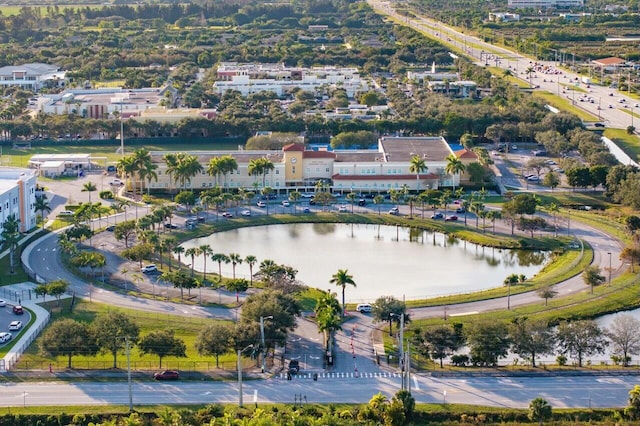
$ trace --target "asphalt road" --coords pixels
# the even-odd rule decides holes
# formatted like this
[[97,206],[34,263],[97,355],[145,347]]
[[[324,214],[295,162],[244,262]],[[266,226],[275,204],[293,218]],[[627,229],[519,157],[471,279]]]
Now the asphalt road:
[[[544,90],[566,98],[580,108],[592,114],[609,127],[622,128],[632,125],[640,128],[640,106],[636,106],[638,101],[614,89],[593,84],[587,85],[581,82],[581,76],[562,68],[562,73],[549,75],[542,72],[526,73],[528,69],[538,64],[544,67],[557,68],[560,64],[553,61],[534,61],[530,58],[519,53],[488,43],[434,20],[424,17],[418,17],[408,18],[397,13],[391,3],[373,0],[368,0],[369,5],[380,12],[394,17],[404,24],[424,33],[434,39],[438,39],[446,44],[450,44],[480,65],[486,64],[508,70],[521,79],[528,82],[539,90]],[[594,99],[594,103],[578,100],[582,93]]]
[[[629,391],[637,382],[637,377],[612,375],[510,377],[460,376],[453,378],[438,378],[419,375],[413,375],[412,380],[412,393],[418,403],[446,403],[525,408],[532,399],[542,395],[554,408],[596,407],[621,407],[626,405]],[[257,403],[291,403],[301,398],[309,403],[367,403],[375,393],[380,392],[390,397],[400,389],[399,378],[392,375],[377,376],[372,373],[353,377],[319,378],[317,382],[309,378],[262,380],[245,380],[243,384],[243,398],[246,405]],[[0,406],[95,405],[128,405],[128,389],[126,381],[105,383],[85,382],[72,383],[54,382],[27,382],[17,383],[3,382],[0,388]],[[134,382],[132,389],[134,405],[161,404],[238,403],[238,385],[233,382],[200,382],[177,381],[164,383],[150,382]]]

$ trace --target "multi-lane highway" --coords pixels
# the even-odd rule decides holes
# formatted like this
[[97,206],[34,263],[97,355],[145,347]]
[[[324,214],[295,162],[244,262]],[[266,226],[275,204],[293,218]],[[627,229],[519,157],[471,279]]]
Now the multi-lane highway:
[[[398,13],[390,2],[373,0],[367,2],[378,12],[392,17],[402,24],[410,27],[449,46],[458,53],[465,55],[479,65],[488,65],[508,70],[513,75],[527,82],[534,88],[550,92],[566,99],[585,111],[593,115],[593,121],[601,121],[609,127],[625,129],[628,125],[640,128],[640,101],[616,90],[603,86],[582,83],[582,76],[563,68],[559,69],[559,62],[549,61],[538,61],[516,52],[491,44],[434,20],[424,17],[413,16],[409,18]],[[560,70],[558,74],[551,72],[545,74],[544,70]]]
[[[621,407],[626,405],[629,391],[638,381],[636,376],[603,375],[565,376],[553,376],[539,375],[520,377],[461,375],[454,377],[432,377],[425,375],[413,375],[411,392],[418,403],[448,403],[503,407],[526,408],[532,399],[542,395],[554,408],[589,407]],[[245,404],[281,402],[290,403],[301,399],[309,403],[366,403],[377,391],[392,397],[400,388],[399,375],[392,373],[363,373],[359,375],[323,375],[316,381],[309,377],[296,377],[290,381],[285,379],[261,380],[245,380],[243,384],[243,399]],[[116,382],[79,382],[75,383],[51,382],[32,382],[14,383],[4,382],[0,388],[0,406],[126,405],[129,401],[127,381]],[[168,383],[159,383],[151,381],[139,381],[132,384],[133,405],[175,404],[238,403],[238,386],[236,382],[200,381],[180,381]]]

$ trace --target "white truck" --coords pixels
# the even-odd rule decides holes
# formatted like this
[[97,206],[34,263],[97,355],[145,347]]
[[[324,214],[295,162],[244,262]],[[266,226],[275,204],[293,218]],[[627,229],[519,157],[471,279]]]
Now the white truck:
[[587,84],[588,85],[592,83],[592,82],[591,78],[587,77],[581,77],[581,80],[583,84]]

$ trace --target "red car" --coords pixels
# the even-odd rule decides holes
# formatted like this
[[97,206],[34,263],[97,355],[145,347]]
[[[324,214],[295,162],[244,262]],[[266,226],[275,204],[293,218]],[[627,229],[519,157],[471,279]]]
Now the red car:
[[154,379],[157,380],[178,380],[179,378],[179,374],[177,371],[171,370],[166,370],[164,371],[155,373],[154,375]]
[[450,221],[457,221],[458,219],[458,217],[454,215],[446,217],[445,221],[447,222]]
[[13,307],[13,313],[17,315],[22,315],[24,312],[22,306],[18,305],[17,305]]

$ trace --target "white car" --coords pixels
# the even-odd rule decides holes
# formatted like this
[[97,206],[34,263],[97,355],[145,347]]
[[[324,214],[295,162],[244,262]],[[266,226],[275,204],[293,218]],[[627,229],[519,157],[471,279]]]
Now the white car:
[[5,343],[11,340],[12,338],[12,334],[7,332],[0,332],[0,343]]
[[119,179],[114,179],[108,183],[112,186],[123,186],[124,184],[124,182]]
[[0,300],[0,307],[5,307],[6,305],[6,301],[1,299]]
[[361,313],[370,313],[372,310],[372,306],[369,304],[358,304],[356,308],[357,311]]
[[290,202],[287,200],[283,200],[281,203],[283,207],[288,207],[290,206]]
[[16,330],[20,330],[22,326],[22,322],[20,321],[12,321],[9,325],[9,330],[13,331]]
[[347,212],[348,210],[346,205],[340,205],[338,208],[338,212]]
[[151,265],[147,265],[141,268],[141,272],[147,274],[158,272],[158,269],[156,265],[154,264],[149,264]]
[[264,208],[266,207],[266,203],[262,201],[258,201],[256,205],[258,206],[256,207]]
[[251,216],[251,211],[249,210],[242,210],[241,212],[241,216],[245,216],[246,217]]

